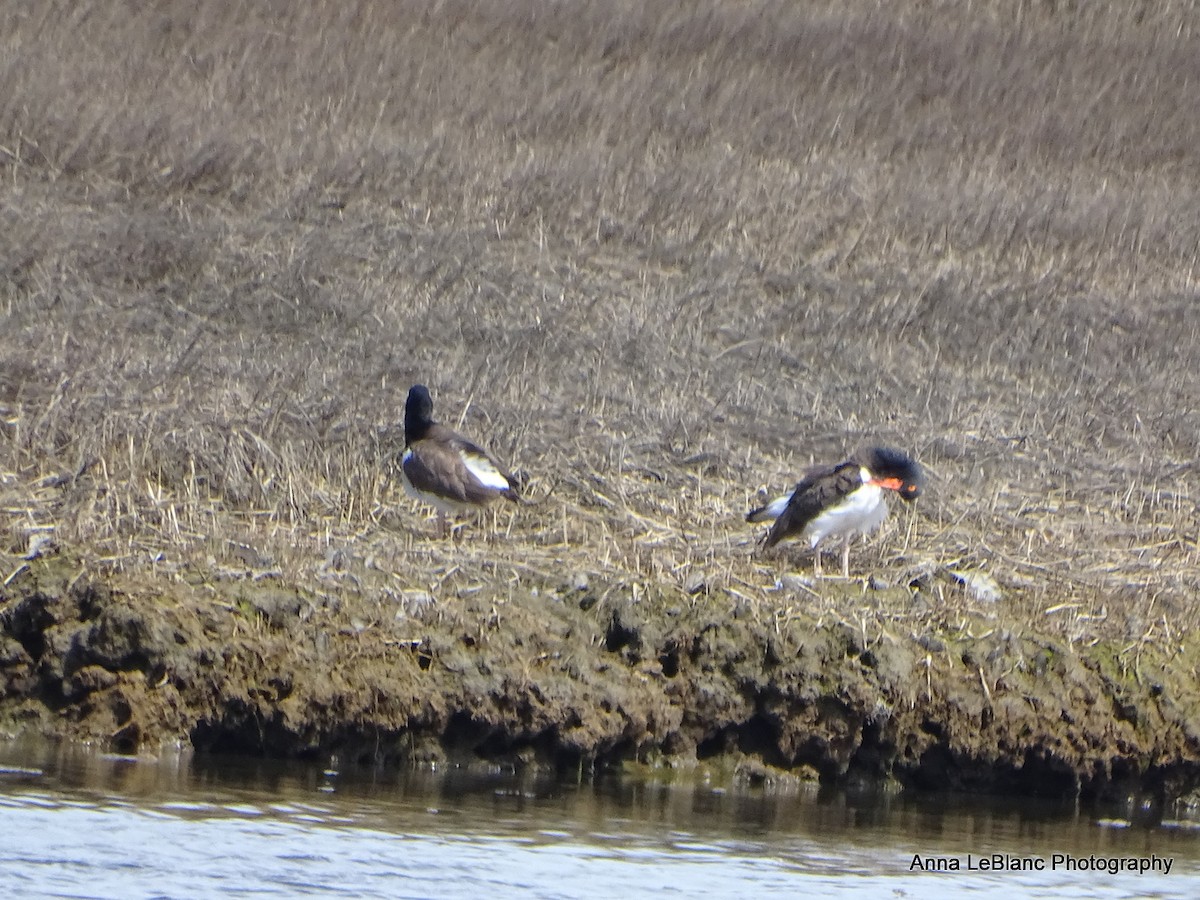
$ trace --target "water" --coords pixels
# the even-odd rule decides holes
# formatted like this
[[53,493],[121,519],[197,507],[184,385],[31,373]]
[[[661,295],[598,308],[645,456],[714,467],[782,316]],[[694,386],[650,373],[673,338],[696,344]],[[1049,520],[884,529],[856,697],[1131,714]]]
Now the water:
[[[1141,809],[1080,810],[1068,804],[803,789],[787,793],[614,778],[584,785],[475,773],[333,771],[244,759],[175,757],[152,760],[97,754],[83,749],[0,745],[0,883],[6,896],[35,898],[360,897],[733,897],[748,896],[917,897],[950,892],[982,897],[1200,897],[1200,824]],[[1053,854],[1171,860],[1170,874],[1054,869]],[[1040,871],[981,871],[980,857],[996,854],[1045,864]],[[958,872],[923,872],[912,868],[913,854],[958,861]]]

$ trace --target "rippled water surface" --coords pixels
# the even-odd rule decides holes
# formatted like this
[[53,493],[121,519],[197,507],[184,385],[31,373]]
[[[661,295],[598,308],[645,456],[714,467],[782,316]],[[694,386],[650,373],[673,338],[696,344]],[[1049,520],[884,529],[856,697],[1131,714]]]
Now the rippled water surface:
[[[461,772],[333,770],[231,758],[129,759],[64,748],[0,745],[0,876],[7,896],[100,898],[242,896],[457,897],[769,896],[916,897],[949,892],[998,897],[1200,897],[1200,825],[1150,808],[1079,809],[1069,805],[808,789],[790,792],[615,778],[579,783]],[[1159,867],[1144,873],[1069,870],[1054,854],[1094,863],[1127,858]],[[931,872],[913,867],[914,854],[931,865],[959,865],[959,871]],[[982,870],[996,853],[1010,869]],[[1043,869],[1012,871],[1013,859]]]

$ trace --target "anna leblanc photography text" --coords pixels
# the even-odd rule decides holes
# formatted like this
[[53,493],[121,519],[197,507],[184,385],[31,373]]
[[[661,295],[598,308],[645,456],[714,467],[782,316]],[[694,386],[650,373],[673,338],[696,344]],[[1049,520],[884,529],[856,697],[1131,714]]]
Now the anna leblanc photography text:
[[1056,853],[1046,857],[1039,856],[1025,857],[997,853],[985,855],[966,854],[965,858],[957,856],[929,856],[913,855],[909,870],[934,872],[949,871],[1048,871],[1106,872],[1110,874],[1129,872],[1140,874],[1153,873],[1170,874],[1174,859],[1153,855],[1149,857],[1123,856],[1076,856],[1069,854]]

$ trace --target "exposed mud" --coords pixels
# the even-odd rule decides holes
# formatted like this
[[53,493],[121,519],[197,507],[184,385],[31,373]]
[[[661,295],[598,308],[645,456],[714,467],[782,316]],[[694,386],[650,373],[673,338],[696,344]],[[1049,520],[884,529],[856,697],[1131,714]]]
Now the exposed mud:
[[445,601],[426,596],[399,608],[361,604],[253,583],[171,585],[169,593],[117,590],[64,557],[32,560],[0,592],[0,729],[98,741],[121,751],[153,750],[164,741],[189,742],[200,749],[389,763],[473,761],[578,769],[635,762],[653,765],[736,765],[751,778],[814,777],[833,782],[895,779],[909,787],[1093,796],[1142,792],[1169,798],[1195,787],[1200,770],[1200,697],[1196,678],[1197,640],[1188,636],[1169,660],[1159,647],[1066,646],[1015,624],[969,623],[955,633],[913,635],[890,630],[885,619],[859,627],[767,613],[731,595],[656,595],[637,585],[530,587],[500,599],[476,594]]

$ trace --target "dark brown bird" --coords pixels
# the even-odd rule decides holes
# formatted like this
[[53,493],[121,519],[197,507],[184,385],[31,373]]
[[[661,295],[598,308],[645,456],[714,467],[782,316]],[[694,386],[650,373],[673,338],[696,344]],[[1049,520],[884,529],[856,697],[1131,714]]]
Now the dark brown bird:
[[905,501],[912,501],[920,495],[924,484],[924,475],[919,465],[902,451],[881,447],[869,447],[858,451],[840,465],[814,467],[807,472],[791,493],[749,513],[746,521],[759,522],[774,519],[774,524],[764,539],[764,547],[770,547],[785,539],[797,537],[808,541],[810,547],[816,551],[814,566],[817,574],[821,573],[819,544],[828,537],[844,537],[843,575],[849,577],[849,545],[855,535],[868,533],[878,527],[888,515],[884,490],[896,491]]
[[432,416],[433,404],[428,388],[420,384],[410,387],[405,408],[405,450],[400,464],[405,491],[411,496],[434,507],[438,512],[439,527],[444,531],[447,514],[459,514],[486,506],[500,496],[516,502],[519,498],[516,481],[488,451],[449,428],[434,421]]

